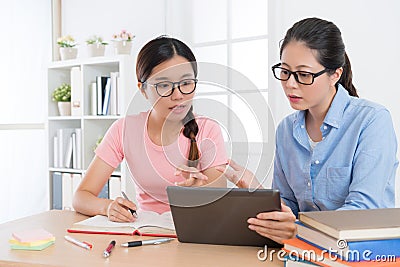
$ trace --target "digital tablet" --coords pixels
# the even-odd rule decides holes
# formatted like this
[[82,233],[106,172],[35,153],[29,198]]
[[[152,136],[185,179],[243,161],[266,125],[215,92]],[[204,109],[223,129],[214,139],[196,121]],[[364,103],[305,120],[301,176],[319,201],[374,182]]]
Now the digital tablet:
[[230,245],[256,246],[281,247],[282,245],[260,235],[248,228],[247,220],[251,217],[255,217],[258,213],[270,211],[276,211],[281,210],[280,194],[278,190],[266,189],[260,189],[253,191],[248,189],[230,188],[192,187],[188,187],[168,186],[167,192],[177,236],[180,242],[209,244]]

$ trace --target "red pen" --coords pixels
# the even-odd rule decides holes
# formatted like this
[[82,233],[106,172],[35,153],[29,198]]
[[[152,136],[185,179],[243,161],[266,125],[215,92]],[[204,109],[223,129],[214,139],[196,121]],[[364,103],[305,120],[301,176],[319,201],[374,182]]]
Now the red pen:
[[116,243],[116,241],[114,240],[110,242],[110,243],[103,253],[103,255],[105,258],[109,257],[111,253],[113,248],[115,247]]

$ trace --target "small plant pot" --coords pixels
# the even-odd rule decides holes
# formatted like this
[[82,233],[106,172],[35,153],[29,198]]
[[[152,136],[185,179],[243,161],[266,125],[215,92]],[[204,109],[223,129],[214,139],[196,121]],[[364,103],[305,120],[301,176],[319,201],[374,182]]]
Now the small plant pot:
[[114,41],[115,54],[117,55],[124,54],[131,54],[132,45],[132,41]]
[[71,102],[57,102],[58,106],[58,108],[60,116],[70,116],[71,114]]
[[104,56],[105,52],[105,45],[101,44],[88,44],[87,47],[88,55],[89,57],[93,57]]
[[77,55],[78,51],[77,48],[73,47],[60,47],[60,52],[61,60],[77,59]]

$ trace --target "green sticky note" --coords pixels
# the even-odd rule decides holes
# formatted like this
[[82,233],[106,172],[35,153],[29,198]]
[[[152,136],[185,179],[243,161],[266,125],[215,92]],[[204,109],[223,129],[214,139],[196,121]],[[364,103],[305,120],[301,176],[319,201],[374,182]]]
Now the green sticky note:
[[11,244],[11,249],[18,250],[34,250],[39,251],[44,249],[55,243],[55,241],[50,241],[46,243],[41,245],[35,246],[24,246],[13,244]]

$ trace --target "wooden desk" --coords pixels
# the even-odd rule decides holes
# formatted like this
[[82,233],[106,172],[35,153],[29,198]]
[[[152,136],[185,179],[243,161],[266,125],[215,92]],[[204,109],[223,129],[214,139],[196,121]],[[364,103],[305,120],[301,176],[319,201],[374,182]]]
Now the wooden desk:
[[[88,217],[71,211],[59,211],[53,210],[7,223],[0,225],[0,266],[122,266],[126,265],[143,266],[239,266],[283,266],[283,262],[279,261],[275,252],[274,261],[260,261],[257,256],[257,252],[262,248],[252,247],[211,245],[181,243],[176,240],[166,244],[145,246],[129,248],[123,248],[118,245],[131,240],[145,239],[149,237],[114,235],[82,234],[68,234],[79,239],[93,244],[93,249],[89,251],[63,240],[67,233],[66,229],[74,223]],[[53,234],[56,238],[55,244],[41,251],[33,251],[11,250],[8,242],[13,232],[32,228],[43,228]],[[109,258],[104,259],[102,253],[112,239],[116,240],[117,244]]]

